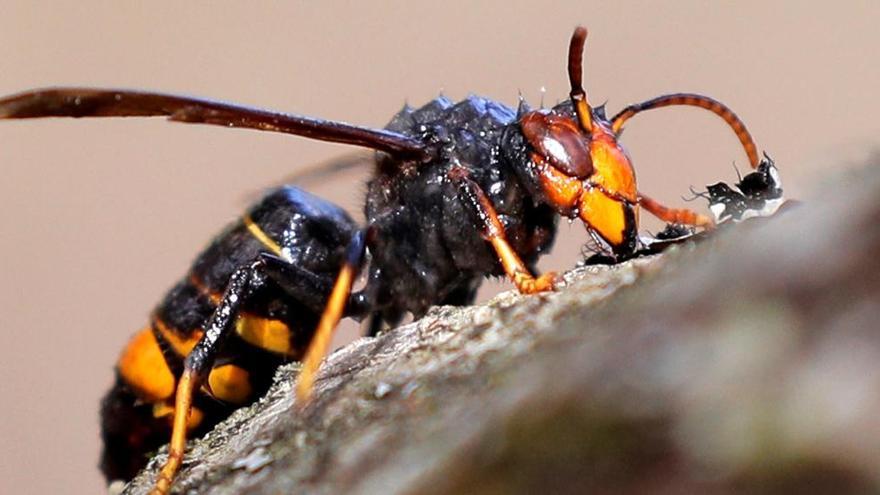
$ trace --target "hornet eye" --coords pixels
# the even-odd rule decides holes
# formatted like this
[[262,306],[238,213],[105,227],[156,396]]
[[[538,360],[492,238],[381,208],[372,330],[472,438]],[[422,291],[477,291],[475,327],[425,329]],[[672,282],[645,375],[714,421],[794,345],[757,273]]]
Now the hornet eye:
[[569,176],[584,179],[593,174],[593,166],[589,148],[589,142],[575,122],[568,118],[553,114],[542,114],[538,112],[532,112],[523,117],[521,124],[521,129],[529,144],[553,166]]

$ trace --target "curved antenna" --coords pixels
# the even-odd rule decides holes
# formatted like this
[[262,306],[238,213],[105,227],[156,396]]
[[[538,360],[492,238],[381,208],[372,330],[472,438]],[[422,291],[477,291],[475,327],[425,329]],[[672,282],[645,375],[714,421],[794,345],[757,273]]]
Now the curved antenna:
[[167,116],[170,121],[244,128],[298,135],[318,140],[354,145],[385,152],[396,156],[424,161],[431,155],[424,143],[405,135],[385,130],[360,127],[345,123],[271,111],[223,102],[186,96],[129,90],[74,88],[48,88],[28,91],[0,99],[0,119],[18,119],[52,117],[131,117]]
[[587,131],[592,131],[592,109],[589,104],[587,97],[582,85],[583,67],[583,53],[587,32],[586,28],[582,26],[577,26],[571,38],[568,56],[568,73],[571,87],[570,96],[581,127]]
[[745,150],[752,168],[757,168],[759,164],[759,159],[755,142],[744,124],[729,107],[714,99],[703,95],[686,93],[679,93],[660,96],[643,102],[627,106],[611,119],[613,132],[619,133],[623,124],[633,116],[643,111],[658,108],[677,105],[686,106],[694,106],[708,110],[723,119],[733,130]]

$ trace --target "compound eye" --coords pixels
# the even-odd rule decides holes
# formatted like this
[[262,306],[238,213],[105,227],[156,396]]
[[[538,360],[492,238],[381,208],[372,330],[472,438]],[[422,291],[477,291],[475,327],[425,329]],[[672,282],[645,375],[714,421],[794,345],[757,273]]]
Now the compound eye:
[[584,179],[593,174],[593,167],[589,149],[589,143],[582,133],[576,122],[560,115],[533,112],[524,116],[521,121],[521,129],[529,144],[553,166],[568,176]]

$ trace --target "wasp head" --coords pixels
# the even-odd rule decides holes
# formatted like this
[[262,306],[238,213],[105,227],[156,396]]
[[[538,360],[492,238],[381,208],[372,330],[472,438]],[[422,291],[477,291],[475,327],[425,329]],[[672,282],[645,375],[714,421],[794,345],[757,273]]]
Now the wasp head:
[[610,119],[606,118],[604,108],[591,106],[582,85],[583,51],[587,33],[586,28],[578,27],[572,36],[568,56],[568,71],[571,89],[570,100],[548,111],[520,112],[513,136],[505,145],[514,151],[508,153],[508,159],[537,200],[552,207],[561,215],[582,220],[592,235],[605,241],[618,257],[631,255],[635,251],[640,207],[668,223],[677,223],[710,229],[714,224],[710,218],[686,209],[668,208],[638,192],[633,166],[627,154],[618,141],[624,123],[634,116],[646,110],[671,106],[691,106],[710,111],[724,120],[736,134],[756,174],[750,174],[742,185],[746,189],[775,194],[770,165],[760,169],[757,148],[746,127],[730,108],[713,98],[693,93],[668,94],[626,107]]
[[550,111],[534,111],[523,114],[519,120],[519,127],[528,147],[528,167],[533,168],[528,175],[538,183],[539,195],[562,215],[580,218],[591,233],[598,235],[617,253],[632,252],[635,248],[638,214],[638,201],[635,174],[628,155],[618,142],[617,134],[601,107],[591,108],[582,85],[582,53],[587,31],[579,26],[572,37],[569,53],[569,76],[571,84],[571,104],[564,104]]

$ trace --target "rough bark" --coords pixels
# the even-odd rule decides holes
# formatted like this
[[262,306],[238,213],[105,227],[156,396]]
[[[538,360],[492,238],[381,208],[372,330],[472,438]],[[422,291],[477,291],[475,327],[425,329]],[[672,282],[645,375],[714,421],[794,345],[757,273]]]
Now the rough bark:
[[[323,366],[313,403],[301,410],[294,405],[291,387],[297,366],[280,368],[272,391],[254,406],[240,410],[203,439],[191,443],[175,491],[199,493],[639,493],[824,492],[828,491],[877,492],[880,488],[880,168],[848,174],[805,203],[769,219],[755,220],[720,232],[697,245],[685,244],[660,255],[609,267],[581,267],[567,274],[565,286],[553,294],[523,297],[509,291],[480,306],[437,309],[419,321],[375,337],[361,339],[333,354]],[[127,493],[144,493],[165,455],[161,453],[127,489]]]

